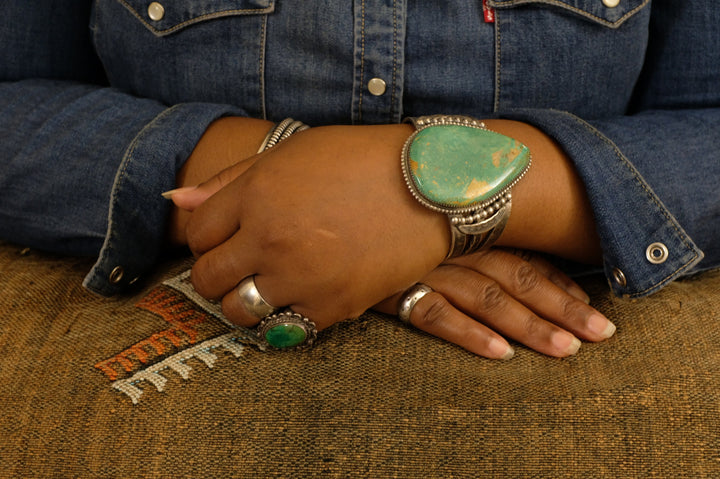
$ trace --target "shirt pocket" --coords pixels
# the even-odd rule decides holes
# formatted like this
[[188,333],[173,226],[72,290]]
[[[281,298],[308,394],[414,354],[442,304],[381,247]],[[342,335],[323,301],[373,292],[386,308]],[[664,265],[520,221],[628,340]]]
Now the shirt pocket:
[[231,0],[187,1],[170,0],[149,2],[145,0],[117,0],[125,7],[144,25],[157,36],[169,35],[191,25],[205,21],[228,16],[266,14],[274,11],[274,0]]
[[616,28],[649,4],[651,0],[570,0],[566,1],[554,0],[488,0],[488,4],[495,8],[507,8],[524,5],[530,5],[535,4],[558,8],[583,17],[591,21],[610,28]]
[[142,97],[154,99],[170,105],[187,102],[206,102],[230,104],[243,109],[250,116],[264,116],[264,62],[267,18],[274,13],[276,0],[96,0],[91,24],[95,46],[112,86]]
[[588,119],[624,114],[628,110],[634,89],[643,66],[648,39],[651,0],[488,0],[488,5],[495,9],[496,47],[496,109],[517,108],[553,108],[568,111]]

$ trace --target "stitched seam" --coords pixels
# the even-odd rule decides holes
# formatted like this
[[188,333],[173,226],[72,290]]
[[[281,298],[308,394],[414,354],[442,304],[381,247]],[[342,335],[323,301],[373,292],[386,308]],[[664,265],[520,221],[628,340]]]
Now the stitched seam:
[[106,68],[105,63],[102,59],[98,50],[99,40],[98,36],[99,24],[99,14],[100,9],[98,4],[99,0],[94,0],[95,7],[93,12],[92,27],[92,35],[93,47],[95,51],[96,56],[100,59],[100,63],[106,78],[110,77]]
[[[146,133],[151,128],[158,122],[173,111],[181,106],[179,104],[168,108],[155,117],[152,121],[145,125],[135,137],[128,148],[121,161],[122,168],[117,173],[114,179],[108,212],[108,225],[104,241],[100,252],[109,252],[110,244],[114,240],[113,229],[113,215],[118,203],[118,199],[122,187],[115,188],[116,185],[120,185],[122,180],[125,178],[127,169],[131,158],[141,139]],[[97,271],[97,267],[103,262],[107,260],[107,254],[99,256],[91,272],[91,274]]]
[[259,60],[259,64],[260,100],[261,104],[260,106],[262,118],[267,119],[265,80],[265,56],[267,41],[267,24],[268,18],[265,14],[261,28],[261,40]]
[[586,11],[570,5],[564,2],[556,0],[543,0],[539,1],[535,0],[513,0],[499,4],[495,1],[489,0],[489,4],[497,8],[505,8],[510,6],[514,6],[528,4],[538,4],[538,3],[558,6],[574,12],[580,15],[593,20],[606,26],[614,28],[618,27],[638,11],[648,4],[650,0],[644,0],[642,3],[632,10],[628,11],[625,15],[616,21],[612,22],[592,14]]
[[397,1],[393,0],[393,57],[392,82],[390,105],[390,121],[392,121],[395,107],[396,89],[397,67],[398,62],[397,53],[398,52],[397,45],[398,32],[397,13]]
[[176,25],[168,29],[161,30],[154,27],[130,5],[124,0],[118,0],[123,6],[152,32],[159,36],[164,36],[175,32],[189,25],[207,20],[226,16],[239,15],[251,15],[271,12],[273,7],[254,9],[236,9],[210,13],[199,16]]
[[358,108],[358,122],[361,123],[362,121],[362,109],[364,86],[364,67],[365,45],[365,1],[363,0],[361,3],[361,48],[360,71],[359,91]]
[[693,257],[688,261],[676,269],[673,273],[668,275],[651,287],[647,288],[643,291],[631,294],[630,297],[636,297],[641,296],[671,281],[673,277],[687,269],[697,260],[699,256],[695,251],[692,245],[685,240],[686,234],[678,228],[674,218],[668,214],[665,207],[657,201],[654,194],[645,182],[640,180],[641,175],[613,142],[603,135],[594,127],[578,117],[566,112],[560,112],[567,114],[585,129],[612,148],[616,156],[627,169],[633,174],[633,178],[637,185],[641,187],[646,194],[648,199],[657,207],[670,225],[675,231],[685,246],[694,252]]
[[499,109],[501,82],[501,41],[500,22],[496,11],[495,18],[495,79],[494,100],[493,111],[497,112]]

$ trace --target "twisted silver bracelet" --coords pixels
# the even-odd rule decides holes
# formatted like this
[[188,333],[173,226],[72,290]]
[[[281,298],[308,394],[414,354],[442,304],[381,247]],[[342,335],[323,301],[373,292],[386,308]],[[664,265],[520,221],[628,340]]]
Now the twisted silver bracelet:
[[309,128],[309,126],[300,121],[295,120],[291,118],[286,118],[274,126],[268,133],[264,139],[257,153],[261,153],[266,150],[273,147],[293,134],[305,130]]

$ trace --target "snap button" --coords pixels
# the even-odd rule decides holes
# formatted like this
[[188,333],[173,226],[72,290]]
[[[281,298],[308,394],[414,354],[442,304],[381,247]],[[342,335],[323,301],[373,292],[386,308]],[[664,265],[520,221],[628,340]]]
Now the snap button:
[[655,242],[648,246],[646,250],[646,257],[649,262],[655,264],[660,264],[664,263],[667,259],[669,255],[668,248],[664,244],[659,242]]
[[386,85],[385,81],[379,78],[372,78],[368,83],[368,89],[371,94],[375,96],[380,96],[384,94],[386,90]]
[[623,272],[618,268],[613,268],[612,273],[613,279],[620,287],[624,287],[627,286],[627,281],[625,276]]
[[163,5],[157,2],[153,2],[148,6],[148,10],[147,10],[149,18],[154,21],[160,21],[164,16],[165,11]]
[[122,279],[124,275],[124,269],[120,266],[116,266],[111,272],[109,276],[109,281],[114,284],[115,284],[119,283]]
[[602,0],[604,5],[609,8],[613,8],[618,6],[620,2],[620,0]]

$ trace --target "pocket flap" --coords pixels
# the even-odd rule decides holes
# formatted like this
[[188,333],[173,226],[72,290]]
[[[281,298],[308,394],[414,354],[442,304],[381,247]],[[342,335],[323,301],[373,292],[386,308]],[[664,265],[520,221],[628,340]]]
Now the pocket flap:
[[146,0],[116,0],[124,6],[151,31],[158,36],[168,35],[195,23],[226,16],[264,14],[273,12],[275,0],[162,0],[150,2]]
[[[497,9],[508,8],[523,5],[545,5],[559,7],[575,13],[595,22],[612,28],[616,28],[648,4],[651,0],[617,0],[613,1],[597,0],[488,0],[488,5]],[[617,3],[615,6],[608,6],[605,4],[612,4]]]

